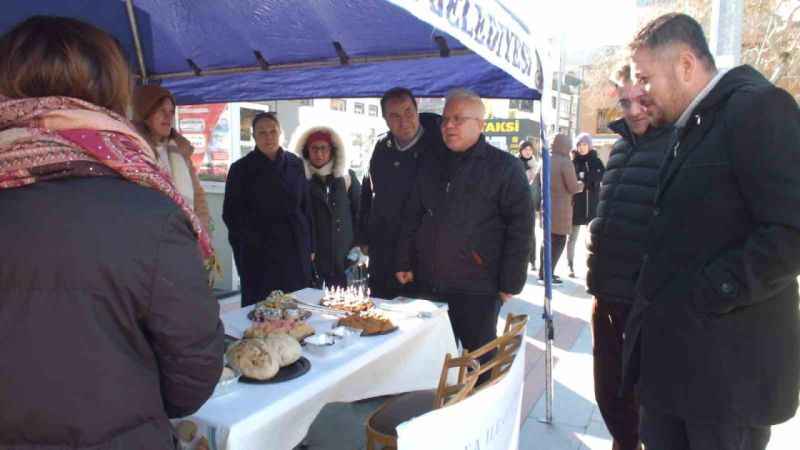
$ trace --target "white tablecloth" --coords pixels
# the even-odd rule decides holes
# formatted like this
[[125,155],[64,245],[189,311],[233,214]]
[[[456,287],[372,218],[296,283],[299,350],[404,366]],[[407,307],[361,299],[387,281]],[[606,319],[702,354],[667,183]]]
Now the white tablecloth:
[[[250,384],[238,383],[233,392],[210,400],[194,415],[187,419],[199,426],[199,434],[190,448],[195,448],[197,439],[204,435],[208,440],[210,449],[247,450],[261,449],[276,450],[289,450],[302,441],[314,419],[325,404],[332,402],[348,402],[374,397],[436,387],[445,355],[457,353],[454,336],[446,311],[429,302],[416,300],[399,304],[392,301],[391,307],[409,311],[435,311],[430,318],[413,318],[407,313],[389,313],[399,328],[396,332],[381,336],[361,337],[353,344],[321,358],[303,351],[311,363],[310,371],[297,379],[275,384]],[[245,316],[252,306],[224,314],[222,318],[228,335],[239,337],[251,323]],[[337,319],[314,314],[308,322],[318,330],[328,330]],[[316,304],[321,296],[321,290],[305,289],[295,294],[301,301]]]

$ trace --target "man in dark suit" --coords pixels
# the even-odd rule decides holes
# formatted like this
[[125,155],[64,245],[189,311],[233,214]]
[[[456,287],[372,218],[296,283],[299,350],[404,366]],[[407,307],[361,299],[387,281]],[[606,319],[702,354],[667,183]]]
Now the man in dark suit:
[[773,85],[749,65],[718,71],[699,24],[687,15],[669,14],[654,20],[640,31],[631,46],[635,77],[649,95],[647,108],[676,126],[661,172],[645,250],[636,289],[636,299],[626,331],[625,359],[629,383],[637,378],[641,405],[641,437],[648,450],[765,449],[772,425],[788,420],[796,413],[800,380],[800,324],[797,276],[800,272],[800,112],[793,96]]
[[441,146],[441,135],[439,129],[439,116],[434,114],[418,113],[416,100],[409,89],[399,87],[388,90],[381,99],[382,114],[390,131],[379,139],[375,146],[370,162],[370,166],[362,184],[359,232],[356,239],[365,253],[369,253],[369,285],[375,297],[391,299],[399,295],[414,295],[413,285],[401,286],[395,278],[396,249],[401,226],[403,209],[409,197],[420,169],[433,151]]

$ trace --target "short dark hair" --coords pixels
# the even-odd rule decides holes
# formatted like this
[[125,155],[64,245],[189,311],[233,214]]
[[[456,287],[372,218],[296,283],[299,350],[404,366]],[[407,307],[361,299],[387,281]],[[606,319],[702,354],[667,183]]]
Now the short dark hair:
[[633,52],[641,48],[658,49],[668,44],[679,43],[687,45],[698,58],[705,63],[706,67],[711,70],[716,70],[715,60],[709,49],[708,44],[701,26],[694,18],[685,14],[675,13],[669,13],[652,20],[639,31],[629,46]]
[[408,88],[402,87],[394,87],[385,92],[380,101],[382,116],[385,117],[386,113],[386,104],[389,100],[394,99],[410,98],[413,103],[416,110],[418,107],[417,102],[412,92]]
[[252,120],[252,127],[254,130],[256,125],[260,120],[265,119],[270,120],[276,123],[280,128],[280,123],[277,117],[277,112],[268,111],[266,112],[260,112],[255,115]]
[[41,16],[33,16],[17,25],[0,39],[0,93],[10,98],[61,96],[76,98],[111,110],[124,116],[130,103],[131,77],[127,60],[118,42],[110,35],[97,27],[72,18]]

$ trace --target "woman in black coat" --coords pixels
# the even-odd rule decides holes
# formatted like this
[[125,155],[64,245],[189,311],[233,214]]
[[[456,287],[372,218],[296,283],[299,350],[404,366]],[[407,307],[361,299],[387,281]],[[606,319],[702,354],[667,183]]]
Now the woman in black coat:
[[581,226],[586,225],[596,216],[596,211],[599,200],[600,185],[605,169],[596,152],[592,147],[592,137],[587,133],[581,133],[577,138],[576,149],[572,152],[573,162],[578,180],[583,183],[583,190],[573,196],[573,205],[572,228],[568,237],[567,248],[567,254],[570,276],[575,278],[574,267],[574,260],[575,246],[579,236]]
[[292,141],[291,149],[303,159],[306,177],[309,183],[315,235],[314,263],[321,281],[328,286],[345,286],[347,282],[345,271],[350,264],[347,257],[355,245],[355,226],[358,222],[361,188],[353,171],[349,170],[347,154],[342,138],[332,129],[321,125],[298,131]]
[[311,264],[313,257],[313,244],[312,217],[308,184],[306,180],[302,161],[296,156],[280,148],[281,129],[277,117],[271,113],[259,113],[253,120],[253,132],[257,147],[244,157],[232,164],[228,175],[223,210],[223,219],[229,230],[229,239],[242,286],[242,306],[246,306],[264,299],[271,291],[279,289],[289,293],[309,286],[311,277]]
[[536,268],[536,251],[537,247],[535,234],[536,214],[540,209],[541,199],[541,178],[540,174],[541,162],[541,156],[539,151],[535,149],[533,143],[529,141],[522,141],[519,146],[519,157],[525,171],[530,188],[534,209],[534,213],[532,216],[533,227],[534,231],[531,235],[530,244],[531,250],[529,259],[532,271]]

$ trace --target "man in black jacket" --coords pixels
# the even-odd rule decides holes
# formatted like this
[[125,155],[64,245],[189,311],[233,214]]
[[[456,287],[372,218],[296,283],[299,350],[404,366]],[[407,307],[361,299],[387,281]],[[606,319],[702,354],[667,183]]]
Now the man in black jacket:
[[644,26],[632,44],[635,76],[653,100],[647,107],[675,124],[675,132],[662,169],[633,307],[626,330],[625,357],[628,378],[638,375],[641,406],[641,437],[648,449],[765,449],[772,425],[788,420],[796,413],[800,388],[800,324],[797,276],[800,272],[800,110],[791,95],[773,85],[750,66],[740,66],[727,71],[717,70],[700,25],[689,16],[669,13]]
[[441,145],[438,116],[433,114],[418,114],[416,100],[411,92],[404,88],[393,88],[385,93],[381,100],[382,112],[390,131],[377,142],[371,158],[369,170],[362,183],[359,231],[355,237],[365,253],[369,253],[369,285],[374,296],[389,299],[405,293],[413,293],[413,286],[402,287],[395,278],[396,250],[401,226],[403,208],[411,192],[420,167],[432,152]]
[[446,148],[436,153],[437,163],[424,165],[404,214],[405,218],[398,249],[398,281],[403,284],[416,280],[419,289],[428,297],[449,303],[449,314],[455,335],[465,349],[474,350],[496,337],[496,324],[501,302],[520,292],[525,284],[532,229],[532,201],[526,176],[519,162],[510,154],[489,145],[482,134],[485,113],[482,101],[477,95],[465,90],[455,90],[448,95],[442,121],[442,132]]
[[595,297],[592,317],[595,394],[598,406],[617,450],[634,450],[639,448],[639,410],[633,389],[627,388],[621,392],[623,332],[634,297],[635,278],[641,263],[658,180],[659,168],[670,140],[669,127],[656,128],[650,125],[650,117],[642,104],[645,94],[643,88],[632,82],[630,65],[625,65],[612,76],[623,117],[608,126],[622,137],[614,144],[601,185],[597,219],[591,221],[587,279],[588,291]]

